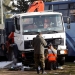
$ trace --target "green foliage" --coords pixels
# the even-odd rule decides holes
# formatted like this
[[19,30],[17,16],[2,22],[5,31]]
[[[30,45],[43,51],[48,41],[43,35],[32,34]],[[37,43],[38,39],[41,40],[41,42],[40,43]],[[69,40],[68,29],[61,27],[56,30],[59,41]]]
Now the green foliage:
[[6,11],[7,10],[8,12],[8,10],[12,10],[12,8],[4,4],[3,5]]
[[[4,0],[3,5],[4,12],[5,10],[6,12],[10,10],[11,10],[11,14],[12,12],[16,12],[15,7],[17,7],[17,5],[13,5],[15,4],[13,2],[11,6],[8,6],[11,0]],[[14,8],[14,9],[13,10],[13,8]]]
[[[26,12],[28,8],[29,7],[28,2],[33,2],[37,0],[32,0],[26,1],[28,0],[24,1],[26,0],[16,0],[18,1],[18,5],[14,5],[14,4],[10,7],[8,6],[11,0],[4,0],[3,4],[4,8],[5,11],[12,10],[10,11],[14,11],[13,8],[13,7],[17,7],[18,8],[20,12]],[[44,0],[42,1],[47,2],[53,1],[55,0]]]
[[26,12],[29,6],[27,1],[23,0],[18,0],[18,6],[17,7],[20,11],[21,12]]
[[3,8],[5,12],[6,11],[12,10],[12,8],[8,6],[10,2],[10,0],[4,0],[3,4]]
[[[32,2],[31,3],[37,0],[31,0],[27,1],[23,0],[18,0],[18,6],[17,6],[21,13],[22,12],[26,12],[28,8],[29,7],[28,2]],[[42,0],[45,2],[50,2],[55,0]]]

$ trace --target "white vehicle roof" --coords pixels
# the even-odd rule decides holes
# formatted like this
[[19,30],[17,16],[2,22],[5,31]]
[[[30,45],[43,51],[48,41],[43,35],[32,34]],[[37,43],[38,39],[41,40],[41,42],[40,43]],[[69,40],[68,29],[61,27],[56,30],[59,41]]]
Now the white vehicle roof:
[[42,12],[30,12],[18,14],[14,14],[11,18],[15,16],[30,16],[34,15],[32,16],[37,15],[45,15],[54,14],[58,14],[62,15],[62,13],[56,12],[49,12],[51,11],[47,12],[49,11],[46,11]]

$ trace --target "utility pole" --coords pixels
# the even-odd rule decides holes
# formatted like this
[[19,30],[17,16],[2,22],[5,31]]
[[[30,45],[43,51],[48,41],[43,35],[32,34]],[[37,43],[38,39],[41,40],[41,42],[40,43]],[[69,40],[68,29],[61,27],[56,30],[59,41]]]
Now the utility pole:
[[3,24],[3,0],[1,0],[1,24]]

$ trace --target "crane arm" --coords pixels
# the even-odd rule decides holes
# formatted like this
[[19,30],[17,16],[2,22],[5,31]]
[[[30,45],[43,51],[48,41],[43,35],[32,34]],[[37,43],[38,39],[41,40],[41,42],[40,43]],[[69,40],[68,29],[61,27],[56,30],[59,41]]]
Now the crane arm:
[[35,1],[32,3],[27,11],[28,12],[35,12],[35,11],[39,12],[44,11],[44,2],[40,0],[36,1]]

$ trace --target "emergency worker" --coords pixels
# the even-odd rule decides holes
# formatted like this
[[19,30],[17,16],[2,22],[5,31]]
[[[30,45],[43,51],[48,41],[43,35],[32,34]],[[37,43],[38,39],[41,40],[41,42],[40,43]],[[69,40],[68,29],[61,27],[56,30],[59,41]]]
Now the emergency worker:
[[11,44],[15,43],[14,42],[14,32],[11,32],[9,36],[8,37],[8,42]]
[[7,61],[7,57],[6,56],[7,50],[5,46],[5,44],[1,44],[0,55],[0,61]]
[[48,49],[48,57],[47,55],[48,59],[48,64],[50,65],[49,67],[50,71],[51,69],[56,70],[57,64],[57,52],[54,48],[52,44],[49,44]]
[[12,47],[9,45],[14,43],[14,32],[11,32],[8,37],[8,39],[5,44],[7,51],[7,55],[8,61],[12,61]]
[[42,36],[42,33],[40,32],[38,32],[38,34],[34,39],[33,37],[33,42],[32,43],[34,50],[34,57],[35,65],[38,75],[40,72],[40,71],[38,67],[40,66],[41,70],[42,70],[42,74],[47,73],[43,70],[45,70],[45,63],[44,50],[44,46],[48,45],[47,44],[47,43]]
[[11,61],[15,62],[16,63],[17,62],[18,54],[18,48],[16,44],[14,44],[14,32],[11,32],[8,37],[8,40],[6,44],[7,44],[8,52],[8,60]]
[[7,40],[5,45],[7,50],[7,56],[6,54],[8,61],[12,61],[12,53],[10,45],[10,42],[8,41]]

